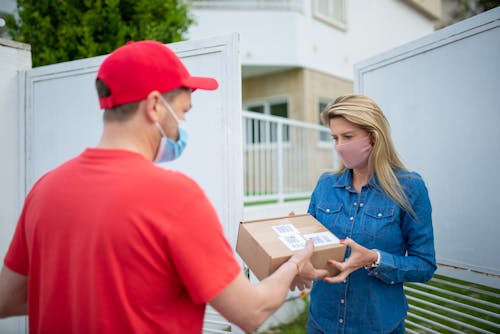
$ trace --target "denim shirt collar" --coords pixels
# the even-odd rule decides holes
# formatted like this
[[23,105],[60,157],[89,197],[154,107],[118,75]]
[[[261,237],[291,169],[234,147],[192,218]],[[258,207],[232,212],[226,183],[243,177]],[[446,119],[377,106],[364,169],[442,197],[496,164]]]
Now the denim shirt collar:
[[[352,182],[352,169],[345,169],[341,174],[334,185],[334,187],[341,188],[346,188],[346,189],[351,191],[355,191]],[[380,189],[381,187],[377,176],[375,172],[370,179],[367,185],[368,187],[376,189]]]

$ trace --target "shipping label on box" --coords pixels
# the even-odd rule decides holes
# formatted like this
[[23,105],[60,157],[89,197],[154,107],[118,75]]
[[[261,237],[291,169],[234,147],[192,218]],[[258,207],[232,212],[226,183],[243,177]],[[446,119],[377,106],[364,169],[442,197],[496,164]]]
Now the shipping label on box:
[[338,261],[343,261],[345,253],[345,245],[341,244],[338,238],[328,230],[310,214],[298,215],[240,222],[236,250],[239,255],[259,280],[268,276],[291,257],[293,253],[304,248],[307,239],[311,239],[315,246],[311,262],[316,269],[328,269],[331,275],[336,274],[336,270],[326,263],[329,258]]

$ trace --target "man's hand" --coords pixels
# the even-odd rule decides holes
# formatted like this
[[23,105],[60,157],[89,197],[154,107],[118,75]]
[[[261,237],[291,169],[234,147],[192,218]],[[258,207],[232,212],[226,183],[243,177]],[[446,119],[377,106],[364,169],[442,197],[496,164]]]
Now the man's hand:
[[297,264],[298,273],[290,286],[290,290],[294,290],[296,287],[302,290],[306,288],[310,288],[313,280],[318,280],[323,278],[328,275],[328,271],[325,269],[315,269],[310,261],[314,249],[314,245],[311,240],[307,240],[306,247],[302,250],[294,254],[288,261]]
[[333,276],[324,278],[324,281],[331,283],[339,283],[344,281],[349,275],[349,274],[358,269],[372,264],[376,262],[378,256],[376,251],[368,249],[358,244],[353,240],[348,238],[341,242],[351,249],[351,253],[349,257],[343,262],[339,262],[334,260],[328,260],[328,264],[336,268],[340,272],[335,276]]
[[312,281],[307,279],[305,279],[297,275],[292,282],[289,289],[291,290],[289,291],[293,291],[296,289],[302,291],[306,289],[310,289],[312,286]]

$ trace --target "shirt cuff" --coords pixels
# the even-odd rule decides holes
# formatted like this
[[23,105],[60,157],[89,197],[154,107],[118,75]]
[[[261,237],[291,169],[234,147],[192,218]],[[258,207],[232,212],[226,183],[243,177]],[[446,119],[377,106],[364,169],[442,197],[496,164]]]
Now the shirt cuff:
[[377,260],[373,263],[371,265],[365,266],[365,269],[369,271],[379,266],[381,260],[381,256],[380,252],[376,249],[371,249],[377,253]]

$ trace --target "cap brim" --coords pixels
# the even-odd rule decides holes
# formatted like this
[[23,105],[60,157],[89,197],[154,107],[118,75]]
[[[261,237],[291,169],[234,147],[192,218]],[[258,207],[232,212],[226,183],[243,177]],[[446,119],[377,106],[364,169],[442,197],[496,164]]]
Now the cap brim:
[[204,77],[200,77],[192,76],[184,80],[184,86],[190,88],[194,90],[198,89],[209,90],[214,90],[218,88],[218,83],[214,78]]

